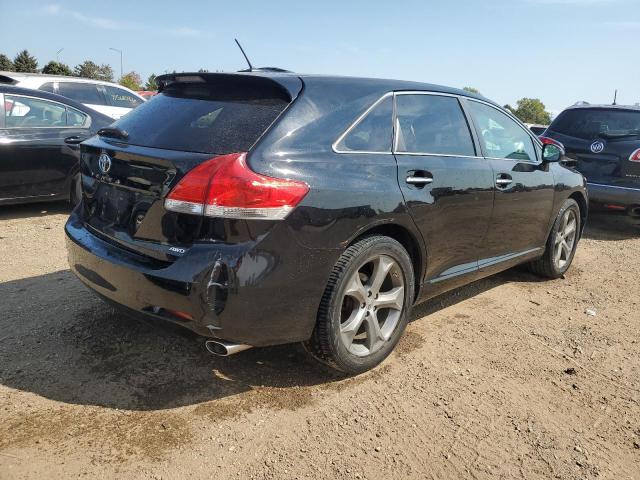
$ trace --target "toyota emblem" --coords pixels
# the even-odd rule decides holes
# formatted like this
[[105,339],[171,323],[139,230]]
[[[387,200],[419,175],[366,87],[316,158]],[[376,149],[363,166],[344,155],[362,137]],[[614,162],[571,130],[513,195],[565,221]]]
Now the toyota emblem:
[[604,150],[605,146],[604,142],[600,140],[596,140],[591,144],[590,149],[593,153],[598,154],[602,152]]
[[98,165],[100,170],[103,174],[107,174],[110,171],[112,163],[111,159],[107,153],[103,151],[100,155],[98,161]]

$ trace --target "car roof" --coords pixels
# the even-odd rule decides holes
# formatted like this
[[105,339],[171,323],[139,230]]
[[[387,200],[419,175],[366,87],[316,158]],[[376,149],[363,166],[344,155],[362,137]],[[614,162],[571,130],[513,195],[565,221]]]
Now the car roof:
[[581,104],[573,105],[566,108],[565,110],[584,109],[606,109],[623,110],[640,111],[640,104],[632,105],[625,105],[615,104],[617,105],[609,104],[591,104],[583,103]]
[[60,75],[53,75],[34,73],[15,72],[5,71],[0,71],[0,84],[14,84],[23,81],[33,79],[38,79],[44,82],[48,81],[55,82],[69,82],[95,84],[112,86],[124,89],[132,93],[141,98],[137,93],[117,83],[81,77]]
[[0,84],[0,93],[7,94],[23,95],[40,98],[53,101],[67,105],[90,115],[95,118],[99,117],[110,120],[109,124],[114,121],[112,118],[71,99],[60,95],[43,91],[10,85]]
[[248,76],[268,78],[280,84],[290,90],[289,80],[294,79],[299,79],[304,83],[340,83],[346,86],[365,86],[379,89],[381,94],[391,91],[426,91],[444,93],[478,99],[492,104],[502,109],[500,105],[480,95],[460,89],[429,83],[389,79],[311,74],[300,74],[292,72],[254,71],[248,72],[230,72],[218,73],[186,72],[166,74],[157,77],[156,81],[160,85],[179,77],[197,76],[208,77],[229,75]]

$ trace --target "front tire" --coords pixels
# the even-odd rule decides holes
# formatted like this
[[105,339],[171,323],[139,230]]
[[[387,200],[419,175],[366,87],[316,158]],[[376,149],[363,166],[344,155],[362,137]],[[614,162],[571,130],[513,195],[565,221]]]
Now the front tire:
[[318,360],[343,373],[356,374],[369,370],[384,360],[391,352],[399,340],[406,326],[414,295],[414,274],[411,259],[402,245],[394,239],[379,235],[372,235],[363,238],[347,248],[333,268],[319,308],[316,325],[312,337],[304,344],[307,351]]
[[581,219],[579,206],[575,200],[571,199],[567,199],[558,213],[548,238],[544,255],[540,258],[530,263],[530,268],[534,273],[547,278],[556,279],[561,277],[569,268],[573,260],[580,236],[581,228]]

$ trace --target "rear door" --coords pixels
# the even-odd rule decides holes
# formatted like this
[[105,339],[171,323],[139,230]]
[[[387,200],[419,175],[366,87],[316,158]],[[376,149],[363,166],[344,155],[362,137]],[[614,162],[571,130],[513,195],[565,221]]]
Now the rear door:
[[16,199],[34,197],[48,197],[67,194],[69,173],[76,167],[80,152],[64,143],[64,137],[76,135],[85,135],[90,121],[89,117],[85,114],[60,103],[29,96],[4,94],[4,127],[0,131],[0,199]]
[[495,186],[495,196],[493,212],[480,264],[480,269],[504,268],[510,263],[520,263],[524,258],[537,255],[546,242],[554,201],[554,177],[548,165],[542,164],[540,157],[540,147],[534,140],[528,129],[497,108],[487,103],[467,98],[466,103],[471,113],[480,143],[487,162],[493,170],[493,182]]
[[426,243],[428,254],[426,276],[432,293],[450,288],[459,283],[463,283],[478,270],[478,259],[491,217],[493,202],[493,174],[490,166],[478,152],[474,143],[474,136],[458,98],[450,95],[424,92],[397,92],[395,96],[395,125],[394,154],[398,164],[398,181],[408,207]]

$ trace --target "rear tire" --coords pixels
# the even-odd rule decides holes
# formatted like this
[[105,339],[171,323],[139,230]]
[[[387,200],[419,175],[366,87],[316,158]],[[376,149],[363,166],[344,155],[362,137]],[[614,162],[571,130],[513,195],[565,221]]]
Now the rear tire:
[[347,248],[333,268],[319,307],[316,324],[312,336],[304,345],[307,351],[316,359],[343,373],[356,374],[369,370],[384,360],[391,352],[399,340],[406,326],[414,297],[414,277],[412,261],[404,247],[394,239],[379,235],[372,235],[363,238]]
[[548,238],[544,255],[540,258],[530,263],[529,266],[530,270],[540,276],[552,279],[556,279],[562,277],[569,268],[573,260],[580,236],[581,228],[581,219],[579,206],[575,200],[571,199],[567,199],[558,213],[555,221]]

